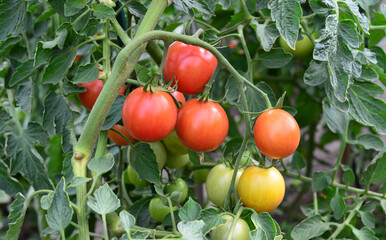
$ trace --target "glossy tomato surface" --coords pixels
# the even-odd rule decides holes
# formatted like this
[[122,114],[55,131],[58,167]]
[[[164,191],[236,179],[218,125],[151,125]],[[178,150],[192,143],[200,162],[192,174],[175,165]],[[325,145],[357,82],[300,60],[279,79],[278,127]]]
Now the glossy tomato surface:
[[264,212],[269,212],[275,209],[282,202],[285,192],[285,183],[283,178],[280,172],[276,168],[272,167],[268,169],[261,168],[256,166],[250,166],[244,171],[239,180],[237,189],[238,195],[241,200],[245,206],[255,209],[257,213]]
[[[108,130],[108,136],[110,140],[119,145],[129,145],[129,143],[121,136],[117,133],[111,130]],[[117,124],[113,126],[113,129],[119,132],[124,136],[132,143],[136,142],[135,141],[135,139],[130,135],[125,127],[121,125]]]
[[168,194],[173,192],[177,192],[181,193],[181,197],[179,203],[181,203],[185,201],[188,195],[188,188],[187,183],[181,178],[179,178],[174,181],[175,182],[170,183],[165,186],[165,193]]
[[293,153],[299,145],[300,137],[300,130],[298,125],[295,119],[287,112],[281,109],[271,109],[261,114],[257,119],[254,126],[254,136],[255,142],[259,150],[265,155],[273,159],[279,159],[287,157]]
[[183,144],[187,147],[195,151],[202,152],[206,152],[211,151],[217,148],[222,144],[226,137],[228,132],[229,124],[227,116],[223,108],[217,103],[209,101],[205,102],[200,102],[196,99],[192,99],[187,102],[179,109],[176,127],[176,133]]
[[161,140],[170,134],[174,128],[177,117],[177,108],[174,101],[170,95],[166,92],[158,90],[153,93],[150,91],[147,92],[143,91],[143,87],[139,87],[130,93],[125,100],[122,111],[122,118],[124,125],[130,134],[136,139],[146,142],[153,142]]
[[[223,206],[224,205],[227,193],[230,186],[233,174],[233,168],[228,167],[224,164],[219,164],[212,168],[207,176],[206,183],[206,190],[209,200],[215,204],[219,206]],[[239,169],[236,176],[235,187],[236,190],[239,183],[239,179],[242,173],[243,173],[243,169]]]
[[177,102],[181,103],[181,105],[185,103],[186,102],[186,98],[185,97],[181,92],[177,91],[170,93],[176,100]]
[[[103,81],[98,79],[95,80],[91,82],[79,83],[78,85],[86,88],[86,91],[78,94],[79,99],[82,105],[88,109],[89,110],[91,110],[103,88]],[[124,94],[125,90],[125,86],[124,86],[120,89],[119,94]]]
[[279,40],[280,45],[285,51],[290,53],[296,58],[302,58],[306,57],[312,53],[314,47],[312,42],[308,36],[304,34],[302,34],[303,39],[296,42],[295,45],[295,50],[290,47],[284,39],[280,37]]
[[196,94],[201,92],[205,89],[205,85],[210,79],[217,64],[217,60],[213,54],[203,48],[179,42],[175,42],[169,47],[163,71],[165,79],[168,83],[173,79],[174,83],[177,81],[177,90],[185,94]]
[[222,218],[226,220],[225,224],[220,225],[211,231],[210,235],[212,240],[227,240],[228,235],[231,234],[231,238],[229,239],[236,240],[250,240],[250,236],[249,235],[250,229],[246,221],[240,218],[237,221],[232,233],[230,233],[232,222],[234,218],[230,215],[223,215]]

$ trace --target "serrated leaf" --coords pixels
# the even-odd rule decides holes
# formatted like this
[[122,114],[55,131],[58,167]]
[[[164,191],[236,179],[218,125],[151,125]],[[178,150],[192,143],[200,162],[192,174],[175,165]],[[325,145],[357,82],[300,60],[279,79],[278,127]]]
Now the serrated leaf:
[[7,36],[17,32],[17,30],[24,18],[26,3],[24,0],[4,0],[0,5],[0,42],[1,42],[6,39]]
[[336,189],[335,195],[334,196],[331,200],[330,204],[332,211],[333,209],[334,218],[337,220],[341,219],[344,215],[346,211],[346,205],[343,199],[340,195],[339,193],[339,189]]
[[321,235],[330,228],[328,224],[322,221],[321,217],[319,215],[315,215],[306,219],[301,222],[296,226],[294,228],[291,233],[291,237],[295,240],[305,240],[320,236]]
[[303,79],[305,83],[311,86],[317,86],[329,80],[329,75],[327,66],[326,62],[321,62],[313,60],[311,60],[310,64],[305,73]]
[[115,16],[115,12],[114,9],[102,3],[96,3],[92,5],[93,13],[94,16],[101,19],[109,18]]
[[334,9],[334,5],[331,6],[328,1],[316,0],[310,0],[309,3],[310,6],[314,13],[322,15],[327,15]]
[[219,225],[225,223],[226,221],[222,216],[221,212],[219,209],[215,208],[211,207],[213,208],[208,208],[201,211],[201,214],[200,219],[204,221],[205,223],[205,225],[203,229],[202,230],[202,234],[206,235],[208,232],[212,230]]
[[181,220],[185,221],[186,222],[193,221],[199,218],[200,216],[201,207],[200,204],[195,201],[190,197],[189,197],[188,201],[185,203],[183,207],[179,210],[178,214]]
[[32,105],[31,99],[33,96],[32,87],[33,89],[33,81],[29,80],[31,81],[26,81],[20,84],[19,85],[17,88],[17,93],[15,97],[17,101],[17,106],[21,107],[21,108],[28,116],[31,112],[31,103]]
[[370,83],[358,83],[351,86],[348,92],[348,99],[350,104],[349,108],[349,112],[352,117],[357,121],[367,126],[374,126],[378,133],[385,134],[386,132],[386,103],[382,100],[374,97],[384,92],[378,85]]
[[266,237],[261,239],[268,239],[266,240],[272,239],[276,236],[277,232],[276,231],[276,227],[274,221],[270,215],[269,213],[263,212],[261,213],[253,213],[251,217],[251,219],[256,228],[264,232],[264,236]]
[[371,134],[364,134],[360,136],[359,136],[357,140],[354,141],[350,141],[350,143],[359,145],[369,150],[370,149],[379,150],[383,148],[384,147],[384,143],[383,142],[378,136]]
[[76,14],[82,9],[86,6],[86,0],[67,0],[65,4],[64,5],[64,15],[67,16],[72,16]]
[[352,20],[346,19],[347,20],[340,21],[338,27],[338,31],[341,38],[345,44],[354,48],[358,48],[360,45],[360,40],[358,36],[358,32],[356,30],[356,25]]
[[369,240],[378,240],[378,238],[376,237],[374,232],[370,229],[366,227],[364,227],[359,230],[355,228],[352,229],[352,231],[355,237],[359,240],[364,240],[362,239]]
[[212,15],[213,13],[206,2],[205,1],[195,0],[175,0],[172,2],[184,11],[192,16],[194,16],[194,12],[193,9],[196,9],[198,12],[209,15]]
[[362,175],[362,177],[361,182],[365,184],[366,184],[366,186],[370,185],[373,182],[377,182],[382,181],[386,179],[386,152],[382,151],[376,155],[370,163],[365,169]]
[[72,157],[73,153],[71,152],[70,152],[66,154],[63,160],[63,165],[61,174],[65,177],[65,181],[68,182],[70,182],[74,176],[73,170],[71,162]]
[[76,55],[76,51],[74,50],[68,50],[64,52],[63,52],[52,59],[47,67],[44,72],[42,81],[46,84],[50,83],[51,84],[55,84],[63,80],[66,73],[73,63]]
[[182,238],[184,240],[203,240],[204,238],[202,235],[202,228],[203,230],[205,224],[204,221],[200,220],[194,220],[196,221],[192,221],[188,222],[182,221],[177,224],[177,228],[179,232],[183,235]]
[[33,66],[34,64],[34,59],[29,59],[16,68],[16,70],[12,76],[9,82],[9,86],[14,86],[22,82],[29,77],[37,70],[39,66]]
[[44,49],[52,49],[56,47],[56,45],[59,49],[63,49],[64,43],[66,39],[68,33],[68,29],[71,25],[71,24],[67,22],[63,22],[56,30],[56,33],[57,37],[51,41],[41,42]]
[[60,231],[64,230],[70,223],[73,214],[73,210],[70,205],[70,201],[68,195],[65,191],[65,186],[64,179],[63,177],[57,186],[55,191],[53,197],[52,203],[46,215],[47,225],[48,223],[49,227],[55,230]]
[[293,155],[291,163],[291,168],[298,171],[298,172],[307,165],[306,164],[306,163],[303,157],[300,153],[296,151]]
[[347,113],[342,112],[336,109],[328,100],[324,100],[323,103],[323,115],[326,121],[328,127],[332,132],[337,133],[343,136],[344,137],[346,137],[346,132],[348,125],[348,119]]
[[337,1],[339,8],[339,9],[347,14],[351,15],[352,17],[361,29],[363,31],[368,34],[369,34],[369,21],[365,15],[366,14],[361,13],[359,9],[358,2],[356,1],[350,0],[346,0],[344,1]]
[[114,156],[110,153],[109,153],[105,155],[97,158],[92,158],[87,165],[87,166],[91,171],[95,173],[99,176],[111,170],[114,165],[115,159],[114,161]]
[[120,223],[121,225],[125,230],[127,234],[130,234],[130,230],[135,224],[135,217],[126,211],[124,210],[122,211],[121,211],[119,215],[120,219]]
[[7,167],[4,162],[0,160],[0,189],[7,193],[7,194],[12,196],[17,194],[18,192],[22,192],[23,190],[22,186],[20,185],[19,181],[11,176]]
[[330,81],[326,81],[324,86],[325,88],[325,92],[330,102],[339,110],[343,112],[347,112],[349,108],[349,105],[348,100],[347,100],[343,102],[339,101],[336,97],[334,93],[334,90],[332,86]]
[[6,234],[6,239],[11,240],[17,240],[19,239],[19,235],[22,227],[25,215],[28,205],[28,203],[25,198],[21,193],[17,193],[19,194],[16,194],[15,199],[12,203],[10,207],[11,211],[8,217],[8,219],[12,222],[9,224],[9,228]]
[[268,8],[271,9],[271,15],[272,19],[276,22],[276,26],[282,37],[288,44],[292,49],[295,49],[295,44],[298,39],[298,34],[299,30],[300,20],[303,14],[302,9],[298,0],[271,0],[268,4]]
[[123,104],[126,98],[124,95],[118,95],[109,111],[109,112],[101,129],[102,130],[107,130],[113,127],[122,117],[122,110]]
[[72,178],[71,181],[67,187],[67,188],[80,186],[85,184],[91,180],[92,180],[91,178],[81,177],[76,176]]
[[[154,152],[148,143],[139,143],[130,149],[130,164],[133,169],[138,173],[139,177],[147,181],[152,183],[156,183],[160,182],[160,173]],[[146,165],[146,168],[142,167]]]
[[89,82],[93,81],[97,79],[99,75],[99,71],[95,63],[91,63],[91,64],[82,65],[78,67],[77,71],[74,78],[74,83],[80,83]]
[[252,28],[256,31],[256,35],[261,45],[265,51],[270,51],[277,38],[281,35],[280,34],[276,27],[276,24],[268,24],[268,22],[261,24],[255,19],[253,19],[250,24]]
[[322,190],[330,185],[331,181],[331,177],[329,176],[329,172],[315,172],[312,177],[312,190],[313,192],[317,192]]
[[361,74],[357,79],[357,80],[362,81],[368,81],[372,82],[378,79],[379,79],[379,77],[378,73],[374,69],[370,67],[365,66],[363,67],[362,68]]
[[107,184],[107,183],[97,189],[94,193],[94,197],[89,197],[87,201],[87,205],[94,211],[101,215],[107,214],[112,212],[119,208],[120,206],[120,201],[111,189]]
[[270,68],[280,68],[282,67],[291,61],[292,57],[292,55],[287,53],[281,48],[272,48],[271,51],[267,52],[260,50],[258,53],[258,58],[265,67]]

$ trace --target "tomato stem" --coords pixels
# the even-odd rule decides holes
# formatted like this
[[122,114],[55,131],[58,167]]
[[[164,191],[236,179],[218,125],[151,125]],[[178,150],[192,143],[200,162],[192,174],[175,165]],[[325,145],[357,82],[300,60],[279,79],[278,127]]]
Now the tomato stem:
[[233,232],[237,223],[238,219],[239,219],[241,214],[243,210],[243,207],[240,207],[236,214],[236,215],[233,219],[231,226],[229,230],[229,232],[227,236],[226,240],[232,240],[232,238]]
[[335,179],[338,171],[340,167],[341,161],[345,151],[347,144],[346,140],[343,139],[342,142],[339,153],[335,166],[333,170],[331,185],[335,182]]
[[177,230],[175,218],[174,213],[173,207],[170,197],[167,197],[168,204],[170,209],[171,221],[172,219],[173,233],[175,234],[179,234],[178,230]]

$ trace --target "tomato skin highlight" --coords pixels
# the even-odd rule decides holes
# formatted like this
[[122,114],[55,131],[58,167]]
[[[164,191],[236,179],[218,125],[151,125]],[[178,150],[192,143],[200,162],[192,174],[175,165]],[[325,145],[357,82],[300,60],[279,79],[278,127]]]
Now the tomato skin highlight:
[[259,116],[256,121],[254,127],[254,137],[256,145],[261,152],[265,155],[273,159],[281,159],[287,157],[293,153],[299,145],[300,137],[300,130],[298,125],[295,119],[287,112],[281,109],[270,109]]
[[[223,206],[225,202],[226,196],[231,183],[232,178],[234,169],[226,166],[225,164],[218,164],[210,170],[206,180],[206,190],[209,200],[215,204],[219,206]],[[240,176],[243,172],[243,169],[239,169],[236,176],[235,183],[235,188],[236,190],[239,183]]]
[[[111,130],[108,130],[108,136],[111,141],[119,145],[129,145],[129,143],[121,136],[117,133]],[[131,136],[130,135],[125,127],[121,125],[117,124],[112,127],[112,128],[119,132],[123,135],[132,143],[136,142],[135,141],[135,139]]]
[[237,189],[238,195],[245,206],[255,209],[256,212],[270,212],[275,209],[282,201],[284,197],[285,193],[285,183],[282,175],[276,168],[272,167],[268,169],[261,168],[253,165],[249,167],[244,171],[239,180]]
[[205,89],[205,85],[210,79],[217,64],[217,60],[213,54],[205,49],[200,47],[179,42],[175,42],[169,47],[163,71],[165,79],[168,83],[173,79],[173,86],[176,82],[176,78],[178,80],[177,85],[178,86],[177,90],[185,94],[196,94],[201,92]]
[[174,128],[177,117],[177,108],[171,96],[166,92],[158,90],[153,93],[143,91],[143,87],[139,87],[130,93],[125,100],[122,111],[122,118],[124,125],[130,134],[136,139],[146,142],[153,142],[161,140],[170,134]]
[[229,124],[227,116],[223,108],[217,103],[209,101],[205,102],[199,102],[196,98],[188,101],[179,109],[177,121],[175,129],[178,136],[182,143],[187,147],[195,151],[202,152],[206,152],[211,151],[217,148],[222,144],[226,137],[229,129]]
[[[230,229],[232,224],[233,218],[231,215],[224,215],[221,217],[227,221],[222,225],[218,226],[212,230],[210,234],[212,240],[226,240],[229,234]],[[236,221],[236,224],[232,232],[231,239],[234,240],[250,240],[250,236],[249,235],[250,229],[246,221],[240,218]]]

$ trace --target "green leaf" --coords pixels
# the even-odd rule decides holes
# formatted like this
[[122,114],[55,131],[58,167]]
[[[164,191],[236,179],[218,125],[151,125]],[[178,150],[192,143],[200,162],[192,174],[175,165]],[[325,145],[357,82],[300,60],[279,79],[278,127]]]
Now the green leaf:
[[86,6],[86,0],[67,0],[65,4],[64,5],[64,15],[67,16],[72,16],[76,14],[82,9]]
[[[130,164],[133,169],[138,173],[139,177],[147,181],[152,183],[156,183],[160,182],[160,173],[154,152],[148,143],[137,143],[134,147],[130,149]],[[146,168],[142,167],[146,165]]]
[[102,130],[107,130],[113,127],[122,117],[122,110],[123,104],[126,98],[124,95],[118,95],[109,111],[109,112],[102,127]]
[[193,9],[195,9],[199,12],[203,14],[212,15],[213,13],[206,2],[207,1],[197,0],[174,0],[173,3],[178,6],[181,10],[191,15],[192,16],[194,16],[194,12]]
[[378,73],[374,69],[370,67],[364,66],[362,69],[361,74],[359,78],[357,78],[357,80],[362,81],[371,81],[371,82],[376,80],[380,78],[379,77]]
[[95,63],[91,63],[91,64],[82,65],[78,67],[77,71],[74,78],[74,83],[79,84],[77,83],[91,82],[97,79],[99,75],[99,71]]
[[32,103],[31,99],[33,98],[33,92],[32,90],[33,86],[33,82],[31,79],[30,81],[26,81],[20,84],[19,85],[17,88],[17,93],[15,97],[17,101],[17,106],[21,107],[21,108],[28,116],[31,112],[31,107]]
[[25,198],[21,193],[17,193],[15,197],[15,199],[12,203],[10,207],[11,211],[8,217],[8,219],[12,222],[9,224],[9,228],[6,234],[6,239],[11,240],[18,240],[21,229],[24,219],[26,211],[28,207],[28,202]]
[[358,2],[356,1],[350,0],[347,0],[343,1],[337,1],[339,8],[339,10],[351,16],[353,20],[357,23],[361,30],[368,34],[369,34],[369,21],[365,15],[366,14],[361,13],[359,9]]
[[377,136],[373,134],[364,134],[360,136],[359,136],[357,140],[351,141],[349,143],[359,145],[369,150],[371,149],[378,150],[382,149],[384,146],[384,144],[382,140]]
[[380,202],[380,204],[382,208],[384,213],[386,213],[386,200],[382,199]]
[[325,91],[328,98],[331,103],[339,110],[343,112],[347,112],[349,108],[349,105],[348,100],[347,100],[343,102],[339,101],[336,97],[334,93],[334,90],[332,86],[330,81],[326,81],[325,84]]
[[115,12],[114,9],[101,3],[96,3],[92,5],[93,13],[94,16],[101,19],[109,18],[115,16]]
[[195,151],[188,149],[189,158],[190,160],[193,164],[194,165],[200,165],[201,163],[199,153]]
[[56,134],[63,136],[62,137],[63,151],[66,153],[72,149],[71,142],[71,133],[68,129],[73,123],[74,119],[78,116],[78,113],[72,111],[69,104],[67,103],[67,99],[62,96],[55,94],[52,90],[46,98],[44,102],[45,107],[43,115],[43,126],[47,131],[52,132],[55,126]]
[[[51,41],[41,42],[44,49],[52,49],[57,46],[58,48],[62,50],[68,33],[68,28],[71,26],[70,23],[66,22],[64,22],[56,29],[56,33],[57,37]],[[67,55],[66,53],[65,55]]]
[[327,187],[331,184],[331,179],[329,175],[329,172],[315,172],[312,177],[312,190],[313,192],[317,192],[322,190]]
[[342,112],[335,108],[328,100],[324,100],[323,103],[323,115],[326,121],[328,127],[332,132],[337,133],[345,137],[346,137],[346,132],[348,125],[348,119],[347,113]]
[[87,205],[94,211],[101,215],[107,214],[112,212],[119,208],[120,206],[120,201],[111,189],[107,184],[107,183],[97,189],[94,193],[94,197],[89,197],[87,201]]
[[256,35],[261,45],[265,51],[270,51],[277,38],[281,35],[280,34],[276,27],[276,24],[268,24],[268,22],[261,24],[254,18],[251,22],[250,24],[252,28],[256,31]]
[[200,216],[201,207],[200,204],[195,201],[190,197],[189,197],[188,201],[185,203],[183,207],[179,210],[178,214],[181,220],[185,221],[186,222],[193,221],[199,218]]
[[269,213],[263,212],[261,213],[253,213],[251,217],[251,219],[257,230],[258,229],[264,232],[264,234],[265,238],[259,238],[262,239],[267,239],[265,240],[274,239],[277,233],[275,223]]
[[111,170],[114,165],[115,159],[114,161],[114,156],[110,153],[109,153],[105,155],[97,158],[92,158],[87,165],[89,169],[93,172],[94,172],[99,176]]
[[76,55],[76,51],[74,50],[68,50],[64,52],[63,52],[52,59],[47,67],[44,72],[43,77],[43,83],[48,84],[48,83],[55,84],[62,80],[73,63]]
[[333,209],[334,218],[337,220],[341,219],[344,215],[346,211],[347,208],[345,203],[343,199],[340,195],[339,193],[339,189],[336,189],[335,195],[334,196],[331,200],[330,204],[332,211]]
[[274,48],[270,50],[272,51],[266,52],[262,50],[261,49],[258,53],[258,58],[265,67],[270,68],[280,68],[282,67],[291,61],[292,57],[292,55],[287,53],[281,48]]
[[126,211],[124,210],[122,211],[121,211],[119,215],[120,219],[120,223],[121,225],[125,230],[127,234],[130,234],[130,230],[135,224],[135,217]]
[[24,0],[5,0],[1,2],[0,7],[0,43],[8,37],[6,36],[16,33],[18,29],[24,18],[26,3]]
[[300,22],[300,18],[301,18],[303,14],[302,9],[298,0],[271,0],[268,4],[268,8],[271,9],[271,15],[272,19],[276,22],[276,26],[282,37],[288,44],[292,49],[295,49],[295,43],[297,42]]
[[372,230],[367,227],[364,227],[359,230],[355,228],[352,229],[352,231],[355,236],[358,240],[378,240],[378,239],[375,235],[375,234]]
[[47,194],[41,197],[40,202],[41,208],[45,210],[47,210],[51,207],[52,201],[53,203],[54,192]]
[[22,82],[29,77],[37,70],[39,66],[33,66],[34,64],[34,59],[30,59],[24,62],[16,68],[16,70],[12,76],[9,82],[9,86],[14,86]]
[[196,221],[192,221],[188,222],[182,221],[177,224],[177,228],[179,232],[183,235],[182,238],[184,240],[203,240],[202,231],[204,227],[205,224],[204,221],[200,220],[194,220]]
[[358,33],[356,30],[356,25],[354,22],[354,21],[348,19],[346,20],[340,21],[338,27],[338,32],[343,42],[347,45],[353,48],[358,48],[360,45],[360,40],[358,34]]
[[68,152],[65,156],[63,160],[63,165],[61,174],[65,177],[66,182],[70,182],[74,176],[73,170],[72,166],[71,161],[73,154],[72,152]]
[[386,179],[386,152],[382,151],[376,155],[370,163],[365,169],[362,175],[362,177],[361,182],[367,186],[374,182],[378,182],[382,181]]
[[346,165],[343,165],[342,163],[341,167],[343,171],[342,181],[346,184],[348,185],[354,182],[355,182],[355,176],[351,168]]
[[360,216],[362,221],[365,226],[371,229],[374,229],[375,227],[376,218],[375,218],[374,214],[370,213],[372,212],[359,211]]
[[130,1],[128,4],[128,9],[131,14],[139,18],[143,18],[146,13],[147,9],[143,4],[138,1]]
[[67,192],[65,192],[65,186],[64,179],[63,177],[57,186],[54,193],[52,203],[46,215],[47,224],[53,229],[59,231],[63,231],[70,223],[73,214],[73,210],[70,205],[70,201]]
[[138,226],[147,227],[152,220],[152,218],[149,211],[149,204],[151,200],[154,197],[150,196],[149,197],[145,197],[137,201],[129,208],[129,212],[134,215],[136,219],[136,223]]
[[4,162],[0,160],[0,185],[1,190],[2,190],[7,193],[7,194],[12,196],[17,194],[18,192],[22,192],[23,190],[22,186],[20,185],[19,181],[11,176],[7,167]]
[[76,176],[72,178],[70,183],[68,184],[67,188],[80,186],[85,184],[91,180],[92,180],[91,178],[81,177]]
[[369,83],[359,83],[351,85],[351,86],[348,92],[348,99],[350,104],[349,108],[349,112],[352,117],[357,121],[367,126],[374,126],[377,132],[384,134],[386,133],[386,103],[382,100],[374,97],[383,93],[382,88],[375,84]]
[[311,86],[317,86],[329,80],[329,75],[327,66],[326,62],[322,62],[311,60],[310,64],[305,73],[303,79],[305,83]]
[[291,233],[291,237],[295,240],[305,240],[320,236],[325,232],[330,229],[329,225],[327,223],[323,222],[320,216],[319,215],[315,215],[306,219],[301,222],[296,226],[294,228]]
[[299,171],[306,166],[306,163],[303,157],[300,153],[296,151],[293,155],[291,163],[291,168],[295,170]]
[[334,8],[334,6],[333,1],[331,4],[329,1],[315,0],[310,0],[309,3],[310,6],[314,13],[315,12],[317,14],[324,15],[328,15]]
[[204,221],[205,223],[205,225],[203,229],[202,228],[202,233],[205,235],[216,227],[221,224],[223,224],[227,221],[225,219],[220,216],[222,216],[222,212],[218,209],[213,207],[212,208],[208,208],[201,211],[201,214],[200,219]]

